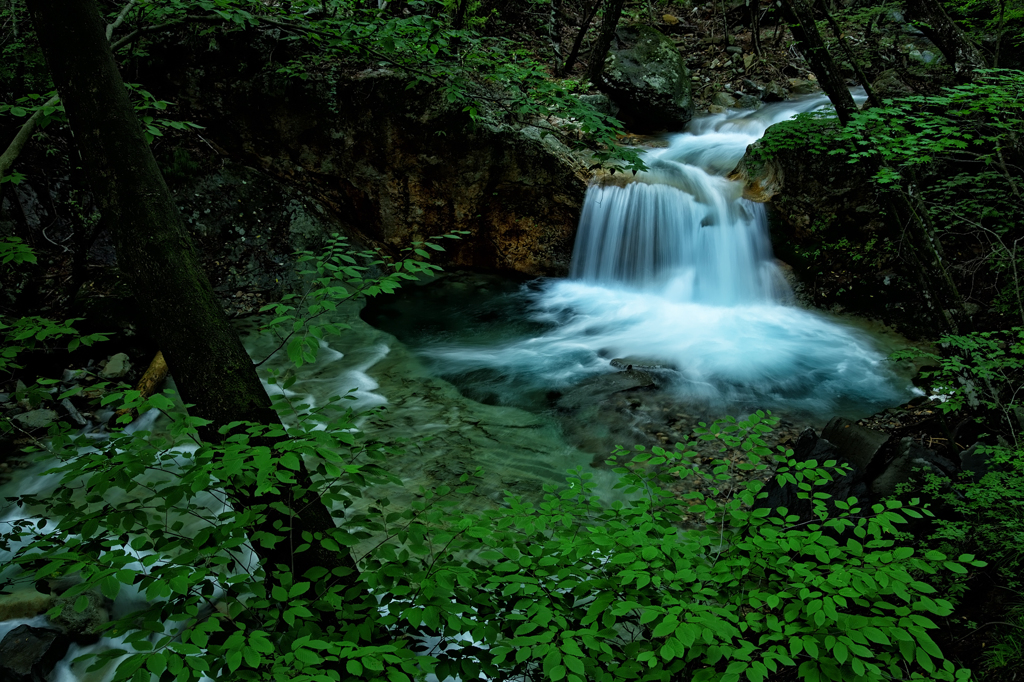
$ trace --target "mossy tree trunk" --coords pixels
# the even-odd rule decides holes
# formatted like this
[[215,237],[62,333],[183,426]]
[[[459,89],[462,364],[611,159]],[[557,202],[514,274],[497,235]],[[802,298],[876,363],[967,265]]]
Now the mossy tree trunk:
[[[216,299],[175,204],[148,145],[117,68],[94,0],[28,0],[27,4],[49,69],[63,102],[102,216],[114,239],[120,269],[134,292],[141,321],[160,345],[180,393],[191,414],[213,422],[200,433],[208,442],[220,439],[219,427],[241,420],[273,426],[280,421],[250,359]],[[281,536],[283,527],[293,535],[330,531],[336,528],[329,510],[310,487],[308,472],[302,470],[296,488],[281,496],[255,496],[249,483],[227,486],[235,508],[267,507],[261,529]],[[271,571],[276,564],[288,565],[300,574],[311,567],[348,568],[352,581],[358,580],[350,556],[317,548],[293,558],[288,549],[290,542],[280,542],[272,549],[254,546]]]

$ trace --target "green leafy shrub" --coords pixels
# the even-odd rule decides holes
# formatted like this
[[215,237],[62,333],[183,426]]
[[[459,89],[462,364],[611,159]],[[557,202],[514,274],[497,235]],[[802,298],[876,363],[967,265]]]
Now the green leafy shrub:
[[261,329],[274,335],[282,344],[259,363],[264,362],[281,348],[285,348],[290,361],[298,367],[314,361],[323,339],[340,334],[347,326],[331,321],[324,323],[342,302],[394,292],[405,281],[416,281],[422,276],[431,276],[441,270],[440,266],[429,263],[432,252],[443,252],[444,248],[438,243],[443,239],[458,239],[469,232],[456,230],[448,234],[432,237],[403,249],[404,258],[398,260],[384,259],[375,251],[353,252],[344,236],[336,233],[330,236],[322,252],[300,251],[296,254],[298,264],[311,264],[299,272],[309,280],[304,292],[285,294],[280,301],[264,305],[259,311],[273,316]]
[[[395,509],[366,491],[369,484],[400,484],[385,471],[388,449],[355,433],[350,413],[338,413],[325,431],[306,418],[290,429],[246,426],[219,444],[180,448],[172,440],[195,437],[196,420],[175,414],[167,438],[140,431],[118,435],[100,448],[84,452],[72,438],[57,435],[50,446],[63,484],[52,494],[20,500],[36,512],[4,535],[30,580],[81,574],[71,597],[96,588],[112,599],[128,586],[144,595],[149,604],[112,622],[107,633],[122,638],[119,648],[99,654],[96,667],[119,658],[117,679],[148,679],[148,671],[169,670],[177,680],[196,680],[208,672],[227,679],[328,680],[351,674],[362,679],[410,679],[427,672],[552,680],[629,679],[759,680],[790,666],[805,680],[964,679],[970,674],[945,660],[927,631],[951,608],[925,580],[939,571],[965,572],[973,557],[950,561],[935,550],[919,556],[894,540],[898,524],[927,512],[893,502],[863,510],[855,500],[834,501],[843,514],[829,519],[820,485],[836,463],[794,462],[791,452],[770,453],[760,437],[773,421],[758,413],[745,422],[719,421],[698,434],[749,454],[745,462],[723,460],[713,472],[714,493],[674,496],[658,483],[665,477],[698,475],[681,451],[617,452],[623,500],[607,506],[595,497],[590,474],[574,470],[565,489],[550,488],[538,503],[510,497],[505,508],[474,515],[458,512],[455,497],[470,488],[425,490],[409,509]],[[303,538],[255,531],[266,507],[233,508],[222,496],[219,481],[247,482],[272,498],[295,489],[298,456],[314,463],[316,492],[333,507],[341,525],[328,536]],[[318,547],[355,553],[367,591],[353,590],[326,569],[295,577],[278,565],[272,583],[251,555],[254,545],[291,542],[298,553]],[[764,482],[734,483],[735,468],[765,468],[773,459],[786,485],[795,485],[815,500],[817,518],[803,522],[783,510],[753,509]],[[415,656],[414,643],[425,634],[441,641],[429,656]],[[704,520],[696,530],[681,530],[683,512]],[[159,396],[140,407],[171,411],[171,402]]]
[[[1024,593],[1024,458],[1020,434],[1024,429],[1019,398],[1024,367],[1024,329],[1018,328],[997,332],[978,332],[966,335],[949,335],[939,340],[937,352],[905,351],[896,356],[929,358],[935,365],[921,374],[931,381],[932,391],[945,399],[937,406],[946,417],[974,421],[985,431],[970,448],[972,455],[965,464],[968,474],[956,481],[928,475],[924,492],[945,505],[946,511],[935,521],[934,530],[924,544],[944,552],[971,552],[984,557],[990,566],[988,585],[1018,597]],[[1024,663],[1019,627],[1020,611],[1019,606],[1001,617],[1010,624],[984,656],[988,673],[1018,670]],[[955,578],[940,586],[953,600],[960,600],[973,585]],[[976,586],[986,590],[985,583]],[[950,432],[951,441],[957,434]]]
[[938,352],[910,349],[893,354],[894,359],[927,359],[933,363],[933,368],[921,371],[922,378],[930,381],[932,393],[944,397],[938,408],[945,415],[956,414],[974,420],[992,432],[990,438],[977,445],[977,454],[990,456],[994,464],[1013,464],[1018,468],[1024,466],[1024,460],[1017,454],[1021,447],[1020,434],[1024,430],[1019,395],[1024,378],[1024,328],[943,336],[938,343]]
[[[862,510],[855,500],[834,501],[844,514],[830,519],[824,505],[829,496],[814,489],[829,479],[834,462],[794,462],[791,451],[770,453],[760,436],[774,422],[759,413],[740,423],[728,419],[698,430],[698,438],[721,441],[723,449],[747,451],[749,460],[739,463],[723,459],[713,471],[714,494],[688,493],[678,498],[658,484],[661,477],[700,475],[681,453],[658,449],[633,455],[631,464],[617,468],[627,500],[605,506],[593,495],[589,474],[575,471],[566,490],[550,490],[539,506],[512,499],[510,508],[485,515],[481,527],[496,528],[487,552],[497,562],[474,603],[476,620],[487,614],[507,624],[489,655],[490,675],[508,668],[538,679],[602,680],[627,679],[761,680],[785,667],[796,667],[799,679],[957,679],[969,676],[946,661],[926,631],[937,626],[926,615],[945,615],[952,609],[923,579],[939,570],[966,571],[937,551],[920,556],[894,542],[896,525],[927,512],[893,503]],[[764,494],[760,479],[737,486],[735,468],[760,470],[774,460],[786,485],[795,485],[815,501],[817,518],[803,523],[783,509],[752,508]],[[703,518],[700,529],[681,531],[682,513]],[[618,451],[618,464],[626,464],[627,450]],[[668,466],[660,477],[647,473]],[[977,564],[969,555],[958,561]]]

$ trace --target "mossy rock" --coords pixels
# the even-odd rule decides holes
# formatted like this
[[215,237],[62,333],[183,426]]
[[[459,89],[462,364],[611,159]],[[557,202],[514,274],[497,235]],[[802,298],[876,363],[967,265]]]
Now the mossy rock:
[[694,110],[689,73],[675,43],[669,38],[650,26],[628,26],[617,29],[614,43],[605,60],[604,71],[599,87],[621,108],[623,118],[637,131],[667,129],[680,131],[691,118]]

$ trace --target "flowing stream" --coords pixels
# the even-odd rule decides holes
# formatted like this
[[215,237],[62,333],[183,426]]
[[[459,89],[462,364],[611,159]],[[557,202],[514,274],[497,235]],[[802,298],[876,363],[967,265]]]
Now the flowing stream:
[[[698,415],[740,414],[765,407],[813,423],[837,414],[860,417],[907,400],[913,388],[894,372],[878,339],[829,317],[794,305],[788,284],[772,256],[764,208],[740,198],[740,186],[724,177],[770,124],[828,103],[821,97],[705,117],[644,154],[650,170],[635,177],[608,176],[588,189],[569,278],[517,284],[499,278],[453,275],[372,304],[361,313],[357,305],[343,306],[338,320],[352,328],[323,347],[317,362],[295,371],[282,356],[263,366],[260,371],[294,371],[297,380],[289,391],[296,401],[314,406],[354,388],[352,407],[384,410],[361,418],[360,428],[383,442],[412,437],[407,455],[391,464],[410,486],[457,483],[462,474],[482,466],[487,472],[466,507],[494,505],[508,493],[537,495],[545,483],[561,482],[564,471],[609,453],[609,438],[632,438],[629,432],[608,430],[604,416],[613,412],[637,419],[629,410],[593,407],[635,385],[635,376],[622,368],[633,365],[654,379],[658,390],[647,394]],[[56,480],[37,476],[48,464],[39,460],[0,490],[0,497],[52,489]],[[69,664],[84,649],[75,646],[48,679],[52,682],[99,682],[110,673],[84,674]],[[250,333],[246,344],[254,357],[261,358],[276,342]],[[19,623],[45,625],[43,616],[0,624],[0,637]],[[595,468],[598,490],[610,495],[610,473]],[[130,611],[135,598],[129,589],[113,610],[118,615]],[[8,507],[0,520],[17,519],[33,511]],[[587,442],[593,432],[608,436]],[[91,649],[113,645],[108,639]]]

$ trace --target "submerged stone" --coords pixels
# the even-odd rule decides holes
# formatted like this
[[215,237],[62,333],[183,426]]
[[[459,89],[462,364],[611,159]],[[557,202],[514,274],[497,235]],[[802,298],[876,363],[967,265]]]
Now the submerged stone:
[[763,105],[762,101],[757,97],[753,95],[744,95],[735,101],[734,106],[735,108],[748,109],[752,109],[756,110],[760,109]]
[[673,363],[652,358],[646,358],[638,356],[628,356],[621,358],[615,358],[610,361],[611,365],[619,369],[628,370],[676,370],[679,368]]
[[0,621],[31,618],[48,610],[52,601],[52,595],[41,593],[34,589],[19,590],[9,594],[0,595]]

